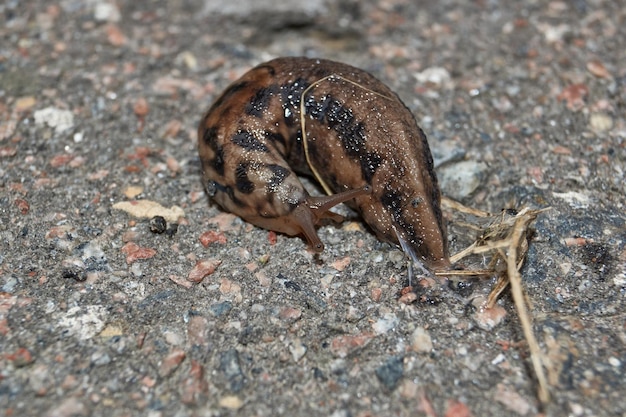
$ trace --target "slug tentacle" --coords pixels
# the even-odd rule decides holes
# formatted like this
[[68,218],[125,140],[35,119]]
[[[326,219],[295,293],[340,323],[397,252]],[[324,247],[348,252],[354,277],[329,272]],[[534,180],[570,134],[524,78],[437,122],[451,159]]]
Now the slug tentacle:
[[[408,256],[432,268],[446,268],[449,264],[446,231],[440,208],[440,194],[426,137],[407,108],[390,89],[370,74],[351,66],[327,60],[300,58],[278,58],[252,69],[226,89],[204,116],[198,129],[198,143],[205,187],[212,199],[225,209],[256,225],[291,235],[303,235],[315,251],[323,251],[323,245],[315,229],[322,219],[341,220],[341,216],[328,210],[343,201],[356,209],[379,239],[401,246]],[[329,196],[310,197],[295,172],[315,177]]]
[[308,197],[304,204],[299,205],[288,215],[286,220],[292,222],[300,228],[300,233],[293,233],[303,235],[313,250],[318,253],[323,252],[324,246],[317,234],[315,227],[323,219],[329,219],[339,222],[343,220],[342,216],[329,210],[333,207],[361,195],[369,193],[371,189],[368,185],[359,189],[343,191],[344,192],[327,196],[312,197]]

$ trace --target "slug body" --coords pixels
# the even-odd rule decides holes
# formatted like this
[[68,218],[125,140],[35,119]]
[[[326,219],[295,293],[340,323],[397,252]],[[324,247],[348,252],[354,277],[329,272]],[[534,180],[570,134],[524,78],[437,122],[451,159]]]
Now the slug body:
[[[258,226],[292,235],[303,235],[316,251],[324,250],[315,228],[323,218],[341,218],[328,210],[335,205],[345,201],[357,210],[379,239],[401,246],[433,269],[449,267],[446,232],[440,207],[440,193],[427,140],[411,112],[389,88],[368,73],[348,65],[326,60],[301,58],[279,58],[255,67],[229,86],[204,115],[198,129],[198,141],[204,184],[210,197],[223,208]],[[295,173],[315,176],[329,196],[310,197]]]

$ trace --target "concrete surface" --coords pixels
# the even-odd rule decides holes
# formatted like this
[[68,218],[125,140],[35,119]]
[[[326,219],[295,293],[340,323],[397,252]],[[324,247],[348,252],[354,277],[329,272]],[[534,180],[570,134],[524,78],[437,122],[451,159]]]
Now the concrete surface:
[[[626,118],[626,7],[615,1],[445,1],[422,4],[403,0],[315,2],[254,2],[148,1],[9,0],[0,5],[0,410],[2,416],[433,416],[626,416],[626,228],[625,224]],[[493,316],[485,317],[477,302],[489,292],[493,281],[451,282],[447,287],[418,290],[415,303],[398,301],[408,273],[402,252],[376,240],[358,220],[320,230],[327,250],[314,257],[301,239],[268,233],[211,207],[200,183],[195,130],[202,113],[221,90],[252,66],[278,55],[318,56],[344,61],[370,71],[399,92],[427,134],[439,166],[443,193],[471,206],[496,212],[503,208],[553,207],[536,220],[527,261],[522,271],[553,396],[547,407],[540,406],[528,351],[510,295],[505,291]],[[446,213],[453,253],[474,240],[475,232],[461,227],[459,213]],[[168,220],[164,225],[138,216],[154,209]],[[463,264],[468,268],[482,267],[480,259]],[[143,201],[125,208],[118,203]]]

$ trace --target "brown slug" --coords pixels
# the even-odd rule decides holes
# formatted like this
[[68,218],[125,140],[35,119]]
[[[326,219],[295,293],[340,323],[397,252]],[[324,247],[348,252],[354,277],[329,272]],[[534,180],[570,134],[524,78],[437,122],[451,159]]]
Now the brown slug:
[[[398,245],[415,260],[422,260],[429,268],[445,268],[450,265],[445,227],[440,207],[440,193],[427,140],[412,114],[395,93],[369,73],[348,65],[327,60],[289,57],[275,59],[255,67],[229,86],[204,115],[198,129],[198,143],[204,185],[209,196],[223,208],[258,226],[290,235],[303,235],[315,251],[321,252],[324,247],[314,227],[324,218],[342,219],[328,209],[344,201],[357,210],[379,239]],[[310,197],[295,173],[315,176],[329,196]]]

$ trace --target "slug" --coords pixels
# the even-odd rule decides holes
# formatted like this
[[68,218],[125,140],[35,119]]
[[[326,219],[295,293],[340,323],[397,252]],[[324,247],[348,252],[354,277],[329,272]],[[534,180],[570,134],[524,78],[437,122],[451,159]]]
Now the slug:
[[[287,57],[272,60],[255,67],[229,86],[203,116],[198,129],[198,145],[202,168],[203,183],[208,195],[224,209],[255,225],[289,235],[302,235],[317,253],[324,248],[315,228],[325,219],[342,220],[340,216],[328,210],[343,201],[354,208],[379,239],[399,246],[415,261],[422,262],[431,269],[441,269],[450,266],[445,225],[440,207],[441,197],[427,140],[412,114],[395,93],[369,73],[349,65],[328,60]],[[328,195],[319,197],[309,196],[296,174],[314,176]]]

